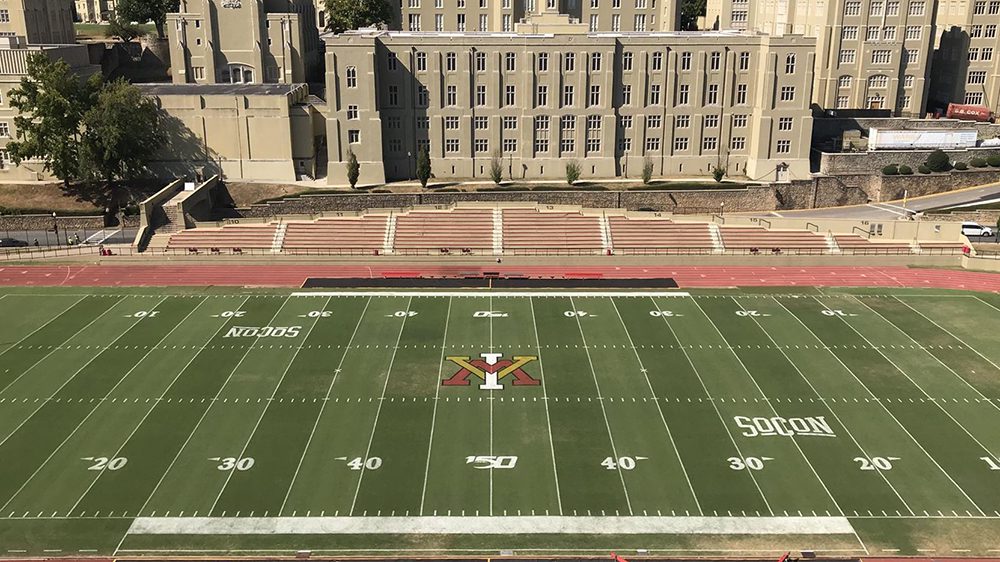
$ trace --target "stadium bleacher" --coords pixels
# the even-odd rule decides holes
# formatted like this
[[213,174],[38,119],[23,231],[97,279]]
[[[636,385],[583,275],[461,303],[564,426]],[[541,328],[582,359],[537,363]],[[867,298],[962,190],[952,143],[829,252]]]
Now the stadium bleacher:
[[397,215],[393,248],[401,252],[412,249],[444,252],[472,251],[493,253],[493,209],[456,209],[445,211],[414,211]]
[[666,218],[637,219],[624,216],[611,216],[609,222],[615,252],[622,253],[647,252],[660,250],[703,251],[707,253],[713,251],[713,244],[707,223],[695,223],[675,222]]
[[325,217],[314,221],[288,222],[281,248],[286,251],[333,250],[362,250],[373,251],[383,248],[388,217],[384,215],[364,215],[355,217]]
[[599,217],[575,212],[543,212],[536,209],[503,208],[503,246],[505,250],[516,251],[520,250],[567,251],[578,252],[585,251],[602,252],[603,246]]

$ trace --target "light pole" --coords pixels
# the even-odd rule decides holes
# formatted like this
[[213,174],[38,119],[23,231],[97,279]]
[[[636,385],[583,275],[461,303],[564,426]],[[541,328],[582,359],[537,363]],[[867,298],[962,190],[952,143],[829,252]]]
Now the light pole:
[[724,217],[724,210],[725,202],[723,201],[724,202],[720,202],[720,217]]
[[59,242],[58,224],[57,220],[57,216],[55,211],[52,212],[53,224],[53,229],[55,236],[56,246],[60,245]]
[[[407,153],[408,179],[413,180],[415,176],[415,164],[413,161],[413,153],[409,151]],[[411,167],[411,163],[414,165]],[[411,169],[413,171],[411,174]]]

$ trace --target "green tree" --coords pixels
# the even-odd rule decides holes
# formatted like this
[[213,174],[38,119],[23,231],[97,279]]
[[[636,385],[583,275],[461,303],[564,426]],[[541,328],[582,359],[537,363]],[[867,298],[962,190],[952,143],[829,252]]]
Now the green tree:
[[581,169],[579,164],[576,160],[572,160],[568,162],[567,161],[565,170],[567,183],[572,186],[578,181],[581,175]]
[[[706,15],[706,0],[681,0],[680,30],[691,31],[698,29],[697,23],[699,17]],[[710,26],[716,22],[706,22]]]
[[339,33],[364,27],[386,25],[391,21],[392,17],[390,6],[387,0],[323,0],[327,19],[327,30],[335,33]]
[[160,113],[152,99],[143,95],[138,88],[123,79],[119,79],[108,83],[102,88],[93,106],[87,110],[82,119],[83,134],[80,150],[80,170],[82,178],[105,183],[105,187],[113,193],[117,181],[138,176],[144,171],[147,162],[163,144],[166,139],[160,123]]
[[652,160],[649,156],[645,156],[643,162],[642,175],[641,175],[643,184],[647,185],[651,182],[652,176],[654,169],[654,164]]
[[932,172],[945,172],[951,170],[952,167],[948,156],[942,149],[937,149],[930,154],[925,164]]
[[726,168],[715,166],[712,171],[713,178],[717,183],[721,183],[727,172]]
[[116,14],[111,19],[109,23],[108,34],[113,37],[117,37],[124,42],[130,42],[144,34],[139,26],[128,21]]
[[133,22],[140,23],[152,22],[157,30],[158,37],[161,39],[165,38],[165,32],[166,14],[179,11],[179,0],[117,0],[115,19],[125,22]]
[[356,156],[352,150],[348,150],[348,160],[346,164],[347,170],[347,178],[352,189],[355,188],[359,178],[360,166]]
[[101,79],[98,74],[86,81],[73,73],[66,61],[52,60],[41,54],[35,54],[27,57],[27,71],[19,85],[9,92],[10,104],[18,113],[13,120],[17,135],[6,147],[15,165],[19,165],[23,160],[38,159],[44,163],[44,168],[68,186],[71,180],[78,178],[80,149],[82,133],[81,123],[87,110],[93,105],[101,85]]
[[426,188],[428,181],[432,175],[431,162],[427,147],[421,149],[418,153],[416,164],[416,175],[420,182],[422,187]]
[[498,149],[492,154],[490,164],[490,178],[496,185],[500,185],[502,178],[502,152]]

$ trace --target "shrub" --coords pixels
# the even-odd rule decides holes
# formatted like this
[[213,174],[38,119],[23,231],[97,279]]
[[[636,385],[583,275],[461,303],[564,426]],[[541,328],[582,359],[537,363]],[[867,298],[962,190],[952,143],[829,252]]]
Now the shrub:
[[925,164],[927,168],[934,172],[945,172],[951,170],[951,164],[948,156],[942,149],[937,149],[930,154]]
[[972,167],[977,168],[982,168],[987,166],[986,160],[980,157],[973,157],[969,163]]
[[580,166],[578,162],[574,160],[567,162],[565,172],[566,170],[566,180],[568,184],[572,186],[575,182],[579,180],[581,174],[581,170]]
[[993,155],[995,156],[991,156],[985,161],[992,167],[1000,167],[1000,155]]
[[913,174],[913,170],[910,166],[906,165],[900,165],[898,168],[898,173],[901,175],[911,175]]
[[918,168],[918,172],[922,174],[928,174],[932,173],[932,171],[927,165],[921,164]]
[[360,166],[355,154],[350,149],[348,152],[348,160],[346,164],[347,178],[352,189],[355,188],[359,178]]
[[432,175],[432,170],[430,157],[427,148],[424,148],[419,151],[416,163],[416,175],[423,188],[426,188],[428,181]]
[[968,165],[964,162],[956,162],[954,168],[961,171],[966,170],[968,169]]
[[886,166],[882,170],[882,174],[889,176],[893,175],[897,175],[899,172],[898,166],[895,164],[891,164]]
[[495,184],[499,186],[502,180],[502,153],[498,148],[492,155],[490,163],[490,178]]
[[641,175],[643,184],[647,185],[651,182],[654,166],[652,159],[650,157],[646,156],[643,161],[642,176]]
[[712,174],[714,179],[717,183],[721,183],[723,179],[727,172],[726,168],[716,166],[713,169]]

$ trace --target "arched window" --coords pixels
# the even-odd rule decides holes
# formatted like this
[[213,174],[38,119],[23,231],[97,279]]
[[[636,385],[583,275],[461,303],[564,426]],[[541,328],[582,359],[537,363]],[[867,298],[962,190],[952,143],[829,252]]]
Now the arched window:
[[235,63],[227,66],[223,71],[223,82],[238,84],[254,83],[254,75],[253,68],[247,65]]
[[838,84],[839,88],[844,89],[851,88],[853,80],[851,75],[841,75],[838,80]]
[[888,87],[889,77],[885,75],[874,75],[869,77],[868,82],[868,87],[876,89],[884,89]]
[[793,53],[787,55],[786,60],[786,65],[785,70],[786,74],[794,74],[796,65],[796,55]]
[[355,66],[350,66],[346,68],[345,76],[346,78],[346,86],[349,88],[357,88],[357,70]]

